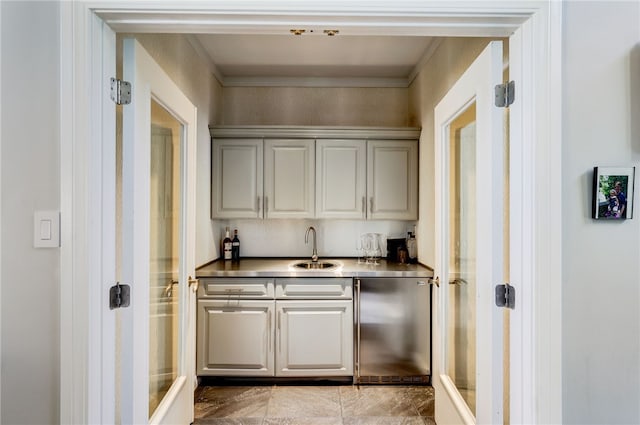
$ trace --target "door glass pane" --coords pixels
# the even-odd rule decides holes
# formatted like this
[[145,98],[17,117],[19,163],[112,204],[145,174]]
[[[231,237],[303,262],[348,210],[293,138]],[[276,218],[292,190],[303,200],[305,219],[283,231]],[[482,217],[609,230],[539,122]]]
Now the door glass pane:
[[449,222],[449,289],[447,311],[447,373],[475,416],[476,384],[476,263],[476,160],[475,102],[455,119],[449,127]]
[[159,104],[152,100],[151,111],[150,194],[150,298],[149,385],[149,416],[150,418],[178,375],[179,340],[178,324],[180,252],[181,176],[181,151],[183,126]]

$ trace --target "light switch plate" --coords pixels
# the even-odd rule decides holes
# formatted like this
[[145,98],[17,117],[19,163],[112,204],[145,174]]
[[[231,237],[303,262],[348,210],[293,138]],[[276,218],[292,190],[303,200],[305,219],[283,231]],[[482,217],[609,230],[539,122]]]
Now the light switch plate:
[[34,214],[34,230],[33,232],[34,248],[56,248],[60,246],[60,213],[57,211],[36,211]]

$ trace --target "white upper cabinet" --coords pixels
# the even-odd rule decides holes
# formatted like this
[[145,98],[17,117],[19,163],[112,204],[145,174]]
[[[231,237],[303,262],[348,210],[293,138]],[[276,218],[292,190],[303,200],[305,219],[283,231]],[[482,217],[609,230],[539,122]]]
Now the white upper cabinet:
[[263,189],[263,139],[252,139],[214,139],[212,145],[212,218],[262,218]]
[[267,139],[264,143],[265,152],[264,163],[264,190],[265,198],[264,202],[265,218],[313,218],[315,214],[315,139]]
[[366,140],[334,139],[316,140],[316,218],[331,218],[362,219],[366,218],[365,198],[366,194]]
[[368,219],[377,219],[417,220],[418,212],[418,146],[416,141],[382,140],[369,140],[367,146],[367,169]]
[[347,219],[412,220],[418,219],[418,149],[419,129],[414,128],[308,127],[227,127],[211,127],[213,139],[212,158],[212,218],[324,218]]
[[317,164],[316,177],[316,218],[410,220],[417,220],[418,190],[418,145],[416,140],[333,140],[317,140],[316,145]]

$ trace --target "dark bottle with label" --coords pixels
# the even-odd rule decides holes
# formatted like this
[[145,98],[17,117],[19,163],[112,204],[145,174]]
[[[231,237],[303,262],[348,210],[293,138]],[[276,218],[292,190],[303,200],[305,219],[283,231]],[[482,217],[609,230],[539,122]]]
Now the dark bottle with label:
[[238,230],[234,228],[234,237],[232,240],[232,261],[237,262],[239,261],[240,257],[240,242],[238,238]]
[[232,241],[230,237],[229,230],[227,226],[225,237],[223,241],[223,256],[224,260],[231,260],[232,258]]

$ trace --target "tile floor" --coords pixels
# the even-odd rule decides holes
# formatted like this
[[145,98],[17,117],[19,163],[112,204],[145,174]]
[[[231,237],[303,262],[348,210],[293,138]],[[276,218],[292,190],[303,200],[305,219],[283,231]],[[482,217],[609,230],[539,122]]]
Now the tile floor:
[[198,388],[195,394],[195,425],[213,424],[228,425],[423,425],[435,425],[434,416],[434,395],[433,388],[429,386],[399,386],[391,385],[367,386],[345,385],[309,385],[211,386],[205,385]]

